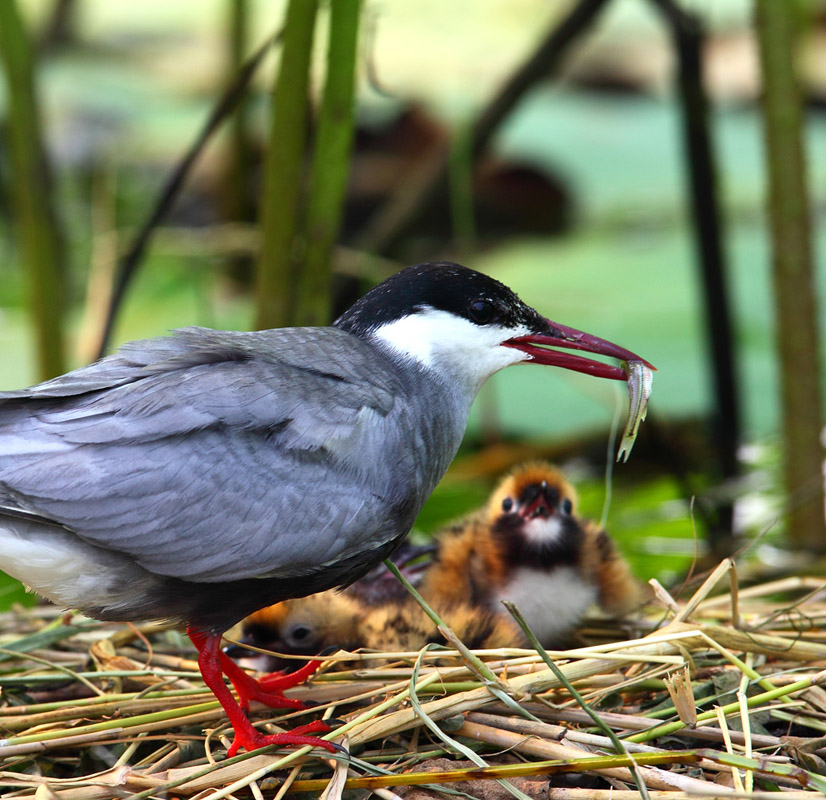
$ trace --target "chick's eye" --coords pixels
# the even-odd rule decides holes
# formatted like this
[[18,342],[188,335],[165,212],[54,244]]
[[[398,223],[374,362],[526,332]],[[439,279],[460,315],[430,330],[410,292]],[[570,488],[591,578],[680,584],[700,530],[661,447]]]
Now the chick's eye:
[[502,503],[502,510],[505,512],[510,512],[513,507],[513,499],[507,496]]
[[472,302],[469,307],[469,314],[472,321],[478,324],[487,324],[493,319],[494,313],[494,307],[492,301],[481,299]]
[[291,640],[295,643],[304,643],[311,637],[312,629],[305,625],[297,625],[290,630],[288,637]]
[[572,501],[568,498],[564,498],[561,505],[564,514],[569,515],[572,513]]

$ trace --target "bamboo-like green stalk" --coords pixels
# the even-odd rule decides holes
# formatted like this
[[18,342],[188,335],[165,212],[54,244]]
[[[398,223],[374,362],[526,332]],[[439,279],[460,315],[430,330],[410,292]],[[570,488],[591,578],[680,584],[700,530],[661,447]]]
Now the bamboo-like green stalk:
[[296,235],[299,228],[299,209],[301,197],[309,111],[309,76],[318,0],[289,0],[283,36],[283,47],[272,106],[272,120],[265,171],[260,223],[262,236],[256,279],[256,327],[260,329],[290,325],[293,318],[294,300]]
[[117,718],[95,723],[63,729],[49,730],[31,734],[9,737],[4,740],[4,747],[38,742],[40,743],[63,737],[133,728],[153,723],[172,720],[179,720],[183,724],[189,723],[188,717],[197,717],[206,712],[216,712],[220,717],[221,707],[217,700],[182,707],[178,707],[125,718]]
[[[75,680],[83,684],[86,688],[99,696],[103,696],[105,693],[91,682],[92,681],[64,664],[59,664],[51,662],[47,659],[28,653],[25,657],[27,661],[50,668],[69,677],[70,679]],[[0,648],[0,655],[17,657],[16,651]]]
[[210,695],[209,689],[192,689],[132,692],[124,693],[110,693],[104,696],[85,697],[77,699],[55,701],[4,708],[0,713],[0,724],[7,726],[15,720],[19,718],[62,711],[79,715],[93,713],[92,709],[99,705],[120,704],[140,698],[148,703],[163,699],[167,701],[171,698],[184,698],[196,695]]
[[763,79],[763,103],[768,173],[768,205],[771,224],[774,297],[776,324],[776,344],[781,386],[781,413],[784,442],[784,482],[788,498],[787,531],[791,542],[798,547],[826,553],[822,467],[825,455],[820,437],[824,418],[820,382],[822,373],[819,355],[817,297],[811,239],[811,212],[803,146],[802,99],[794,63],[799,51],[799,25],[804,6],[797,0],[756,0],[756,28]]
[[359,24],[362,0],[336,0],[330,4],[330,19],[326,77],[318,125],[318,131],[310,178],[310,192],[307,205],[306,256],[298,277],[298,295],[295,323],[301,325],[327,325],[331,320],[331,300],[332,250],[340,231],[353,136],[355,84]]
[[49,169],[43,141],[34,76],[32,49],[15,0],[0,1],[0,58],[6,78],[8,105],[8,122],[13,192],[16,215],[16,228],[23,268],[28,280],[28,303],[36,335],[38,375],[42,380],[65,372],[65,349],[63,324],[64,280],[62,239],[53,205]]
[[[0,725],[5,735],[28,730],[42,724],[54,725],[58,723],[81,719],[86,720],[103,717],[122,712],[127,707],[130,713],[137,714],[145,712],[152,713],[158,710],[159,704],[171,708],[185,708],[192,703],[189,697],[180,697],[177,702],[172,702],[170,698],[154,696],[143,700],[135,701],[129,696],[121,694],[122,700],[111,699],[111,695],[95,695],[102,701],[96,704],[88,703],[84,706],[69,707],[39,714],[4,717],[0,717]],[[193,690],[190,695],[207,698],[208,692],[197,692]],[[63,733],[67,735],[71,734],[70,730]]]

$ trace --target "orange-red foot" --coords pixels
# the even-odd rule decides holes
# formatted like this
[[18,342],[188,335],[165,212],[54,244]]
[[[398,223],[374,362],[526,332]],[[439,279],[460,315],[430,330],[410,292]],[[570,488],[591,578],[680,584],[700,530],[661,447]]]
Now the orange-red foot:
[[309,661],[300,668],[289,673],[281,671],[273,672],[265,675],[257,680],[259,685],[269,691],[282,691],[286,689],[300,684],[315,673],[322,662],[320,659],[314,659]]
[[[224,709],[235,731],[235,739],[228,752],[230,756],[235,755],[242,747],[248,751],[271,745],[282,745],[322,747],[332,752],[340,750],[339,746],[307,734],[330,731],[330,725],[319,720],[296,728],[292,732],[266,735],[262,734],[255,729],[245,714],[245,710],[251,699],[258,699],[274,707],[304,708],[304,704],[296,699],[283,697],[282,691],[302,681],[315,670],[320,662],[312,662],[296,673],[284,676],[278,675],[267,676],[261,684],[249,675],[220,650],[220,632],[190,628],[187,632],[198,651],[198,664],[205,683],[212,691]],[[236,687],[243,709],[235,699],[223,679],[223,675],[227,676]]]
[[318,660],[312,660],[298,670],[292,673],[275,672],[258,679],[254,678],[241,668],[221,651],[219,658],[222,671],[229,678],[236,690],[241,707],[247,710],[251,701],[256,700],[274,708],[286,707],[300,709],[305,707],[303,702],[294,698],[285,698],[283,691],[302,683],[316,671],[322,662]]
[[235,738],[227,753],[228,758],[236,755],[241,747],[249,752],[272,745],[287,746],[301,746],[322,747],[333,753],[339,751],[340,747],[328,741],[306,734],[329,732],[330,726],[321,721],[315,721],[306,725],[297,727],[289,732],[268,735],[262,734],[250,725],[236,727]]

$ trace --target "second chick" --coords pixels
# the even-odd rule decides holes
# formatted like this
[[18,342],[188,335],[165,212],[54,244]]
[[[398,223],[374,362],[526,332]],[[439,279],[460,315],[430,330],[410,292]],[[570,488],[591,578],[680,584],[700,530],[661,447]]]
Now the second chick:
[[[349,650],[363,649],[379,652],[416,652],[428,644],[450,645],[411,596],[372,607],[347,594],[332,590],[303,598],[291,599],[259,611],[244,620],[239,640],[244,644],[288,655],[315,655],[331,647]],[[435,609],[445,623],[469,649],[487,649],[522,646],[525,638],[512,620],[485,608],[452,602],[446,606]],[[300,661],[267,655],[254,656],[240,648],[231,652],[234,657],[243,657],[247,665],[265,671],[277,669],[290,671],[301,666]]]
[[543,646],[559,646],[594,603],[610,614],[621,615],[642,604],[645,594],[607,533],[592,522],[576,517],[576,491],[558,470],[546,463],[532,463],[516,469],[497,486],[486,506],[446,530],[440,540],[435,563],[425,573],[420,590],[425,599],[434,604],[467,603],[502,613],[501,601],[514,602]]

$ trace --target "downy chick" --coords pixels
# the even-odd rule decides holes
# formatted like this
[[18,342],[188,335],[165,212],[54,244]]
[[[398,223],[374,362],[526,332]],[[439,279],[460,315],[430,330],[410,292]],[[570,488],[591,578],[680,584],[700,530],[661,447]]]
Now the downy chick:
[[[352,650],[360,646],[359,624],[365,613],[365,605],[357,599],[333,590],[329,590],[302,598],[287,600],[262,609],[245,618],[233,632],[242,644],[287,655],[314,656],[331,647]],[[257,653],[242,647],[230,646],[226,652],[245,666],[267,672],[277,670],[292,672],[304,664],[302,660],[282,659],[270,654]]]
[[[451,645],[411,596],[400,602],[385,604],[370,610],[361,623],[362,648],[382,652],[406,652],[417,651],[428,644]],[[521,631],[512,619],[482,606],[475,606],[464,602],[433,608],[444,622],[469,649],[476,650],[524,646],[525,640]]]
[[[348,595],[332,590],[315,595],[285,601],[251,615],[242,623],[240,637],[242,643],[288,655],[316,655],[331,647],[337,647],[347,650],[363,649],[380,652],[415,652],[430,643],[451,646],[411,596],[370,607]],[[436,609],[443,620],[470,649],[487,649],[522,646],[525,640],[517,625],[510,619],[483,607],[460,603]],[[233,647],[228,651],[234,658],[243,658],[245,666],[266,670],[280,669],[291,671],[301,666],[301,661],[260,654],[255,657],[251,651]]]
[[[229,638],[262,649],[290,655],[316,655],[331,646],[353,651],[362,645],[364,637],[359,631],[359,624],[372,607],[401,602],[409,598],[408,591],[381,562],[363,577],[342,590],[332,590],[268,606],[250,615],[229,632]],[[414,587],[419,584],[426,568],[431,563],[435,545],[414,545],[406,540],[390,558]],[[251,669],[293,671],[303,665],[301,660],[281,659],[231,645],[225,651]]]
[[546,463],[531,463],[516,469],[497,486],[486,506],[444,531],[434,565],[425,573],[420,592],[431,603],[471,603],[499,612],[503,599],[515,603],[540,641],[547,646],[558,645],[577,624],[594,603],[610,614],[622,614],[642,603],[643,592],[607,533],[591,522],[576,517],[576,491],[558,470]]

